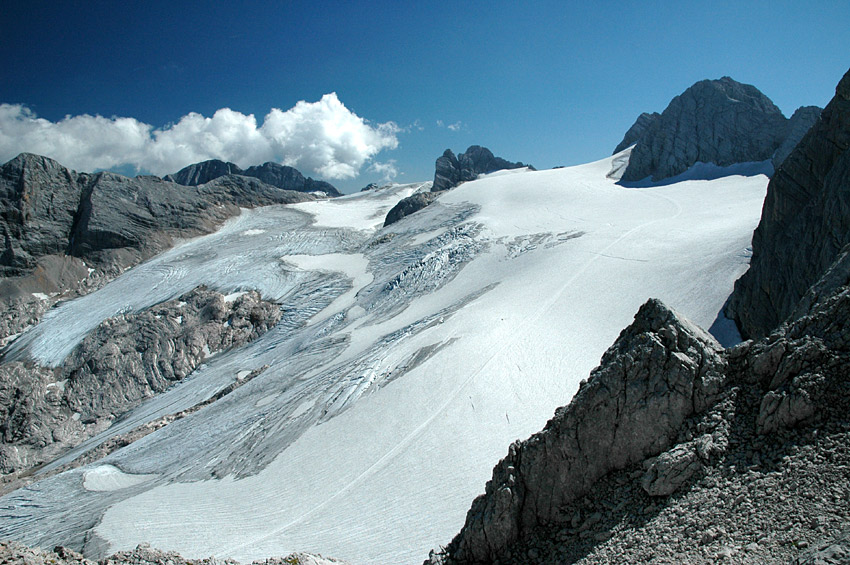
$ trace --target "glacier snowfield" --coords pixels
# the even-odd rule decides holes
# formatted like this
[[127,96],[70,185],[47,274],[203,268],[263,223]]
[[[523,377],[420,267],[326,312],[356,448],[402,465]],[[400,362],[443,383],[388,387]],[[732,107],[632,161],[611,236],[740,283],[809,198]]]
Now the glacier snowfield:
[[281,303],[284,316],[278,327],[241,349],[215,355],[187,379],[123,417],[110,429],[48,467],[61,465],[106,438],[198,404],[255,369],[268,368],[229,395],[95,463],[48,478],[1,498],[0,536],[38,545],[77,545],[94,557],[146,543],[190,557],[230,557],[244,561],[305,550],[358,563],[421,563],[431,549],[448,542],[462,525],[467,510],[511,442],[540,430],[558,406],[566,404],[643,302],[655,296],[705,328],[713,326],[725,340],[735,340],[728,322],[717,317],[735,281],[747,268],[752,232],[758,222],[768,180],[765,175],[733,176],[627,189],[606,178],[614,157],[581,166],[543,171],[516,170],[491,174],[445,193],[431,206],[383,229],[384,214],[401,198],[430,187],[430,183],[399,185],[336,199],[244,211],[214,234],[190,240],[133,269],[95,293],[57,307],[14,343],[14,354],[56,366],[102,319],[177,297],[201,283],[230,295],[253,288]]

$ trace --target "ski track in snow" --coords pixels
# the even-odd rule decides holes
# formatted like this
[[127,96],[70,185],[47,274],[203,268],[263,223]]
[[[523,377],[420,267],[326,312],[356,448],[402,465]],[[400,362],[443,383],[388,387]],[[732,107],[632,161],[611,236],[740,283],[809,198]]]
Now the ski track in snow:
[[214,234],[186,242],[129,271],[93,295],[59,306],[13,344],[13,354],[55,365],[104,317],[144,308],[205,284],[230,295],[253,288],[282,303],[283,319],[272,331],[241,349],[217,355],[172,389],[123,416],[112,428],[46,467],[61,465],[113,435],[201,402],[252,369],[268,366],[260,375],[220,400],[88,466],[47,479],[0,499],[0,536],[37,544],[75,544],[98,556],[146,541],[190,557],[215,556],[250,560],[297,550],[314,551],[360,563],[420,563],[431,548],[449,541],[462,525],[466,510],[511,442],[537,431],[572,394],[643,301],[654,295],[708,328],[746,265],[745,251],[759,216],[767,182],[766,177],[733,177],[640,189],[621,188],[606,178],[612,158],[569,169],[490,175],[447,192],[433,205],[383,230],[383,216],[400,198],[429,187],[426,183],[393,187],[326,201],[245,211]]

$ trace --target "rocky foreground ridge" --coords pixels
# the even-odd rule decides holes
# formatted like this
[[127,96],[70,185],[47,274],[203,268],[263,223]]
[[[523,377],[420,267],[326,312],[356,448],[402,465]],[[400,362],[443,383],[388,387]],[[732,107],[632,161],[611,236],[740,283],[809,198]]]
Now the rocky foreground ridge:
[[771,160],[774,168],[778,167],[819,116],[820,108],[812,106],[799,108],[788,120],[772,101],[752,85],[742,84],[727,76],[717,80],[704,80],[696,83],[672,100],[663,113],[642,113],[615,149],[614,154],[634,145],[627,167],[622,172],[621,182],[635,182],[650,178],[653,182],[680,175],[697,163],[712,163],[719,166]]
[[251,177],[227,175],[197,187],[187,187],[152,176],[127,177],[109,172],[77,173],[48,158],[30,154],[22,154],[0,167],[0,233],[4,241],[0,262],[0,343],[31,325],[57,300],[88,293],[132,266],[171,247],[176,239],[211,233],[228,218],[238,214],[240,208],[299,202],[314,199],[313,195],[281,189]]
[[[820,119],[780,168],[779,182],[771,182],[758,237],[773,253],[754,253],[749,273],[767,282],[778,267],[781,273],[774,288],[783,289],[783,281],[808,276],[812,288],[791,305],[793,316],[761,338],[724,350],[710,336],[653,299],[646,303],[608,351],[568,406],[560,409],[541,432],[512,446],[469,511],[464,527],[446,548],[432,554],[425,564],[656,562],[711,563],[724,560],[740,563],[846,563],[850,558],[850,448],[850,245],[824,261],[817,236],[790,244],[763,226],[803,209],[796,233],[833,234],[835,224],[850,217],[837,203],[828,207],[834,212],[820,215],[825,199],[841,200],[850,190],[850,169],[842,166],[850,138],[850,120],[843,120],[850,80],[849,70]],[[741,291],[740,283],[733,298],[736,313],[762,314],[764,303]],[[797,257],[812,256],[814,266]],[[794,178],[796,190],[786,188]]]

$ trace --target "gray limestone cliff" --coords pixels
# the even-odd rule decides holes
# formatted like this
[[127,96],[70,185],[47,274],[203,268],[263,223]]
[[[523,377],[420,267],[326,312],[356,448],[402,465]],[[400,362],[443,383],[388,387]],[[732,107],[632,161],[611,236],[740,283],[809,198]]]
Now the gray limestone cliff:
[[58,369],[47,369],[29,363],[15,362],[0,365],[0,474],[21,473],[56,457],[65,450],[106,429],[117,417],[187,376],[207,358],[219,352],[245,344],[270,330],[281,318],[280,306],[261,299],[257,292],[248,292],[229,301],[220,293],[200,287],[176,299],[157,305],[143,311],[105,320],[83,340]]
[[640,114],[635,122],[627,131],[623,139],[616,147],[613,153],[615,154],[635,144],[644,134],[649,128],[660,116],[657,112],[649,113],[644,112]]
[[175,239],[210,233],[228,218],[239,214],[239,208],[298,202],[313,199],[313,195],[280,189],[253,178],[234,175],[223,176],[197,187],[187,187],[150,176],[130,178],[107,172],[93,174],[77,173],[48,158],[30,154],[22,154],[0,167],[0,234],[4,240],[0,255],[0,343],[35,322],[56,300],[86,293],[100,286],[126,269],[172,246]]
[[442,156],[437,159],[435,166],[435,176],[431,191],[438,192],[452,188],[463,182],[474,180],[480,175],[500,170],[522,168],[528,166],[520,162],[512,163],[494,155],[490,150],[484,147],[472,145],[465,152],[455,156],[451,149],[446,149]]
[[234,163],[213,159],[187,166],[176,173],[164,176],[164,180],[188,186],[195,186],[206,183],[226,175],[238,175],[256,178],[269,185],[285,190],[309,193],[322,193],[333,197],[342,195],[333,185],[324,181],[315,180],[309,177],[304,177],[302,173],[295,168],[271,162],[267,162],[261,165],[253,166],[243,170]]
[[657,181],[679,175],[698,162],[727,166],[738,163],[774,160],[777,165],[817,118],[817,108],[805,108],[798,110],[792,120],[787,119],[771,100],[753,86],[740,83],[728,77],[715,80],[705,80],[698,82],[674,98],[661,114],[642,114],[616,148],[615,153],[635,144],[622,178],[622,182],[636,182],[648,178]]
[[745,337],[758,337],[766,335],[792,313],[797,303],[837,258],[842,248],[850,242],[850,70],[837,85],[835,96],[823,111],[819,119],[784,161],[769,183],[761,220],[753,235],[753,254],[749,270],[737,281],[726,314],[735,319]]

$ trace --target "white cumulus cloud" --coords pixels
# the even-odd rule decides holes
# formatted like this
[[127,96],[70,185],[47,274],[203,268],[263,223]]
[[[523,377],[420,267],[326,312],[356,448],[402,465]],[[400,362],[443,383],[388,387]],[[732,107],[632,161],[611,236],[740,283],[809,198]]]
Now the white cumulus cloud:
[[83,115],[66,117],[56,122],[39,118],[25,106],[18,104],[0,104],[0,161],[6,161],[21,152],[32,152],[50,157],[73,169],[88,171],[128,165],[159,175],[175,172],[186,165],[213,158],[234,162],[243,167],[270,161],[276,161],[328,179],[342,179],[355,177],[364,165],[380,152],[398,147],[397,134],[402,130],[393,122],[373,124],[351,112],[333,92],[312,103],[301,101],[289,110],[272,109],[259,127],[253,114],[246,115],[227,108],[219,109],[211,118],[191,112],[176,123],[159,129],[132,118]]
[[398,176],[399,172],[396,166],[396,160],[391,159],[386,162],[374,162],[369,166],[368,171],[382,175],[382,180],[385,182],[391,182]]

